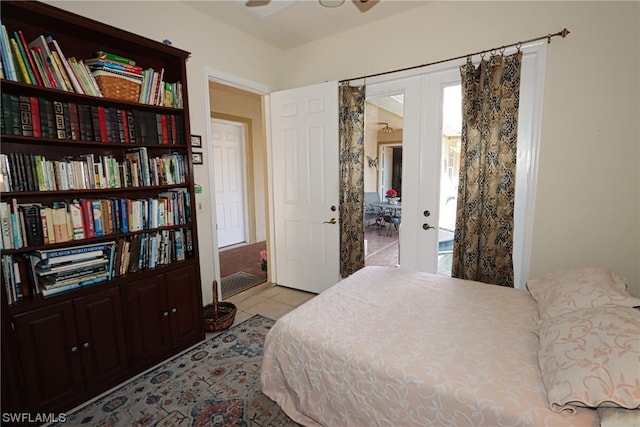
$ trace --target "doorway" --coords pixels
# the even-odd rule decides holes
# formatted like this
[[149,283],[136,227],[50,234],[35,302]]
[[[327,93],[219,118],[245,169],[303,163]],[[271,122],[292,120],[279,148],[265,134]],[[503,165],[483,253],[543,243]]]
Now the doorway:
[[[368,97],[365,106],[365,152],[364,189],[365,193],[376,193],[379,201],[384,203],[387,190],[391,189],[396,190],[400,204],[402,200],[402,173],[403,131],[403,94]],[[400,265],[399,252],[399,244],[401,209],[391,209],[381,206],[365,206],[365,211],[373,212],[379,217],[374,221],[369,221],[364,223],[365,245],[365,266],[383,266],[396,267]],[[394,217],[392,222],[392,213]]]
[[215,214],[217,239],[214,243],[217,249],[220,276],[219,293],[223,300],[267,281],[267,272],[263,269],[261,254],[268,246],[267,222],[266,159],[266,140],[264,127],[263,95],[220,83],[209,81],[210,134],[208,139],[213,185],[212,210]]

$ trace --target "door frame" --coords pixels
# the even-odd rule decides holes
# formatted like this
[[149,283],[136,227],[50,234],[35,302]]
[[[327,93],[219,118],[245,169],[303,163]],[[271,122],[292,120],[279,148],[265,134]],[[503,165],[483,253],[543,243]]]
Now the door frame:
[[[524,289],[530,271],[537,186],[538,160],[541,141],[542,113],[546,72],[547,44],[545,39],[519,46],[523,54],[520,94],[520,105],[518,131],[518,164],[522,166],[516,170],[516,195],[514,241],[521,241],[521,245],[514,245],[513,254],[514,274],[515,280],[514,287]],[[369,95],[376,96],[394,92],[389,86],[400,85],[401,80],[442,72],[464,64],[466,59],[462,58],[429,66],[376,76],[352,81],[353,85],[367,84],[368,88],[375,88],[378,84],[382,89]],[[400,233],[402,239],[404,235],[404,243],[417,247],[416,233],[407,233],[406,229],[419,229],[417,224],[408,224],[403,217],[403,229]],[[420,213],[420,206],[414,203],[414,199],[405,195],[403,199],[403,207]],[[427,124],[423,121],[418,134],[421,141],[436,123]],[[431,171],[420,170],[417,175],[421,181],[438,178],[429,175]],[[421,156],[422,150],[430,149],[421,145],[416,153],[405,151],[403,157]],[[514,54],[518,47],[504,49],[504,55]],[[530,104],[521,102],[524,97],[531,100]],[[481,57],[477,55],[473,57],[474,63]],[[423,112],[421,117],[428,117],[429,113]],[[403,174],[408,169],[403,166]],[[405,97],[405,112],[407,102]],[[415,268],[413,264],[408,268]]]
[[[268,108],[269,102],[269,94],[276,90],[261,83],[239,77],[211,67],[204,67],[203,80],[204,87],[208,89],[204,98],[205,107],[203,112],[206,136],[211,134],[211,108],[209,94],[209,82],[214,82],[263,96],[263,112],[266,129],[267,167],[268,185],[265,196],[267,200],[267,210],[269,217],[269,221],[267,225],[268,249],[272,254],[273,239],[269,237],[269,230],[273,228],[273,216],[271,198],[271,153],[269,139],[270,125],[269,127],[270,113]],[[212,235],[212,253],[214,272],[214,278],[217,283],[217,291],[218,299],[222,295],[221,286],[219,251],[217,245],[218,239],[216,227],[217,220],[215,212],[215,196],[214,177],[212,169],[212,162],[207,162],[208,172],[208,180],[210,207],[210,227]],[[211,288],[206,282],[203,287],[203,292],[209,292]]]

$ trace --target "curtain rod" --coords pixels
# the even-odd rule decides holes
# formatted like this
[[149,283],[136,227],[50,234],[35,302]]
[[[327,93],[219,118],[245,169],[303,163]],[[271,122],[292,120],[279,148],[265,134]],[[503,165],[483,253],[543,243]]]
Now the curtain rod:
[[540,40],[547,39],[547,43],[551,43],[551,38],[560,36],[560,37],[564,38],[571,32],[565,28],[564,29],[556,33],[538,37],[501,46],[496,48],[485,50],[456,57],[446,59],[424,64],[389,71],[377,73],[339,81],[339,83],[346,83],[355,80],[364,79],[399,72],[415,69],[438,64],[446,62],[484,54],[490,52],[501,51],[509,47],[518,46]]

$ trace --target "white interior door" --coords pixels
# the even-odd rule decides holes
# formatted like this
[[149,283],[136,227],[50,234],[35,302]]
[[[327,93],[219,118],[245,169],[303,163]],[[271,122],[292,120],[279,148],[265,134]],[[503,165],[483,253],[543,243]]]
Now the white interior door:
[[274,253],[271,258],[275,264],[273,279],[278,285],[319,293],[336,283],[339,279],[339,236],[338,211],[339,195],[338,140],[338,86],[336,81],[311,86],[272,93],[270,97],[271,125],[271,141],[274,231]]
[[214,163],[214,173],[218,247],[220,248],[244,242],[246,241],[246,196],[244,130],[242,124],[213,119],[211,123],[212,159]]

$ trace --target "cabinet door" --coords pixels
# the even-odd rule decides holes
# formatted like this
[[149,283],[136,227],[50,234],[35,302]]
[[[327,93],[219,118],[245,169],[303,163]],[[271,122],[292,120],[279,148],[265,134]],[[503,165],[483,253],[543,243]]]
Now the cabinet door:
[[50,306],[14,316],[13,321],[15,325],[18,350],[18,357],[24,381],[26,405],[28,410],[52,410],[60,408],[63,404],[82,392],[83,388],[82,371],[78,368],[81,362],[75,326],[73,307],[69,300]]
[[74,299],[74,305],[77,327],[79,348],[82,360],[85,384],[87,388],[103,385],[110,382],[114,383],[127,369],[127,357],[125,343],[120,293],[118,287],[113,287],[92,294]]
[[166,289],[164,275],[160,274],[140,280],[131,282],[127,285],[128,311],[130,321],[129,340],[131,347],[132,362],[136,365],[146,365],[159,360],[171,350],[169,323],[169,315],[166,298]]
[[201,303],[200,286],[194,266],[190,266],[166,274],[167,292],[171,323],[171,335],[174,348],[181,347],[195,343],[202,338],[203,325],[202,310]]

